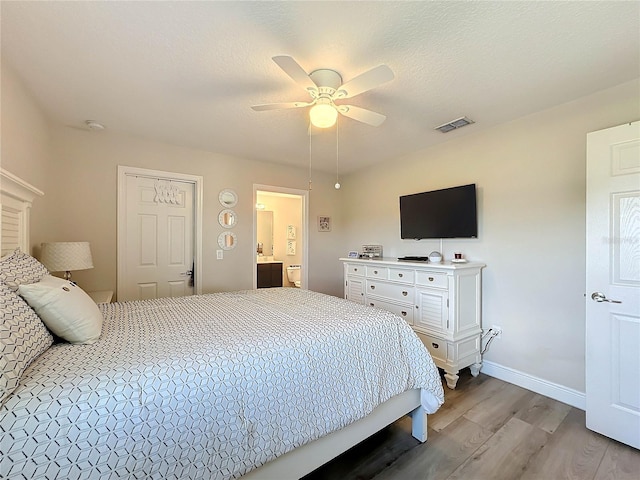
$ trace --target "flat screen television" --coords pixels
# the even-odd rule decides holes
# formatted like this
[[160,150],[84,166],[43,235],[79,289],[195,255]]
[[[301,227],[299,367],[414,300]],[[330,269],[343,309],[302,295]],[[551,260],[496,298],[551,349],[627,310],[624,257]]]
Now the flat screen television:
[[450,188],[400,196],[400,213],[401,239],[430,239],[453,238],[477,238],[477,221],[476,188],[475,184],[470,184]]

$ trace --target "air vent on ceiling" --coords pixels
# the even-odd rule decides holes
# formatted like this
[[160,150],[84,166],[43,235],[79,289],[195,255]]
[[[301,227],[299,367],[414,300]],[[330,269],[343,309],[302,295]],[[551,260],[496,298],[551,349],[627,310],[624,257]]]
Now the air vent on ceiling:
[[475,123],[474,121],[466,117],[461,117],[457,119],[437,127],[434,129],[446,134],[448,132],[465,126],[471,124]]

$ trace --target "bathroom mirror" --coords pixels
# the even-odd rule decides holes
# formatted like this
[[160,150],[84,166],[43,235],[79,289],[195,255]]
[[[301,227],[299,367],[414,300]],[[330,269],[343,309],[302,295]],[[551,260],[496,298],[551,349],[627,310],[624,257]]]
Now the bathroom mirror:
[[229,232],[224,232],[219,235],[218,240],[218,246],[224,250],[230,250],[235,248],[237,242],[237,238],[235,233],[228,231]]
[[230,189],[223,189],[219,194],[219,201],[224,207],[229,208],[233,207],[237,204],[238,198],[236,192]]
[[256,252],[259,256],[261,254],[265,256],[273,256],[273,211],[263,211],[257,211],[256,239],[257,241]]
[[237,222],[237,216],[234,211],[229,209],[225,209],[220,212],[218,218],[220,225],[226,228],[230,228],[234,226]]

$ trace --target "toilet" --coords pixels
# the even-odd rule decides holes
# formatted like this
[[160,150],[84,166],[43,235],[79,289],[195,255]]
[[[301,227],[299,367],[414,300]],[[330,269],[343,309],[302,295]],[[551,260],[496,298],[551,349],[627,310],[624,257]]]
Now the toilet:
[[293,283],[296,287],[300,288],[301,284],[301,265],[291,265],[287,267],[287,277],[290,283]]

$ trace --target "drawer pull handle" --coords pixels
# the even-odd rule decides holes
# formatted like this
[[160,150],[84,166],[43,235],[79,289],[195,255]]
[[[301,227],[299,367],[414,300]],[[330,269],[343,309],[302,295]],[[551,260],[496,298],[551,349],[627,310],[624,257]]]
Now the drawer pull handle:
[[439,348],[439,345],[436,343],[432,343],[433,348],[435,348],[435,349]]
[[428,277],[428,279],[431,283],[432,282],[434,281],[434,277]]
[[358,268],[354,268],[354,271],[357,272],[358,270]]
[[398,276],[399,278],[403,278],[403,274],[401,273],[399,273]]
[[374,303],[370,303],[370,307],[371,305],[372,307],[376,305]]
[[375,290],[375,285],[371,285],[370,288],[373,290]]
[[374,270],[374,274],[376,274],[377,276],[378,272],[377,270],[376,270]]
[[407,316],[407,312],[405,311],[401,311],[401,313],[403,316]]
[[402,295],[405,296],[409,295],[408,294],[408,292],[406,291],[402,291]]

